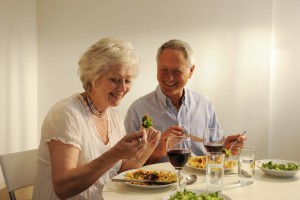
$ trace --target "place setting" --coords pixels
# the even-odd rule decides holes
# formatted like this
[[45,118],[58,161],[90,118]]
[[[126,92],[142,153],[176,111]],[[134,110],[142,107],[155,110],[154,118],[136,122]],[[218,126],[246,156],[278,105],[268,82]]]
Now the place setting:
[[[229,200],[231,199],[220,191],[222,191],[222,187],[224,175],[224,164],[225,154],[218,152],[216,153],[209,154],[203,157],[199,158],[202,161],[205,157],[206,162],[204,164],[206,165],[205,170],[206,170],[206,182],[207,188],[206,190],[196,189],[188,189],[185,187],[180,185],[180,180],[178,180],[177,185],[177,190],[166,193],[163,197],[163,200],[168,200],[184,198],[195,199],[202,197],[203,198],[209,198],[219,200]],[[180,177],[181,171],[184,166],[194,157],[190,158],[191,152],[191,138],[189,137],[170,136],[167,141],[167,154],[170,162],[174,167],[177,172],[177,177]],[[207,171],[206,167],[209,169]],[[212,155],[212,157],[208,156]],[[217,150],[217,148],[214,149]]]
[[[189,137],[169,137],[167,143],[167,154],[171,164],[176,168],[176,174],[174,171],[159,169],[148,169],[143,167],[138,169],[131,170],[123,172],[114,177],[111,181],[114,182],[122,182],[126,184],[135,188],[142,189],[152,190],[153,189],[161,189],[166,188],[172,186],[176,186],[175,189],[178,190],[183,187],[187,185],[191,185],[197,181],[197,175],[193,174],[183,177],[180,172],[182,168],[186,163],[191,153],[191,143]],[[181,180],[185,180],[181,185]]]
[[[236,174],[239,180],[233,184],[238,185],[249,185],[253,183],[253,180],[255,167],[254,162],[255,164],[255,148],[251,148],[245,147],[240,149],[239,152],[238,160],[231,158],[231,150],[237,141],[234,142],[228,150],[224,151],[225,135],[223,129],[216,129],[210,128],[206,129],[203,135],[203,144],[207,151],[207,154],[204,156],[191,156],[187,161],[185,166],[194,170],[205,173],[204,181],[206,185],[206,190],[201,190],[193,191],[196,195],[213,195],[220,196],[220,199],[231,199],[223,193],[224,180],[225,172],[228,172],[228,175]],[[190,196],[189,192],[192,190],[180,189],[176,193],[173,192],[174,199],[176,195],[185,195]],[[229,172],[230,170],[238,168],[238,172]],[[245,130],[242,135],[243,135],[247,132]],[[167,199],[172,199],[172,195],[171,198],[164,198]],[[171,163],[172,163],[171,159],[169,158]],[[227,183],[226,186],[230,184]],[[177,193],[180,191],[181,193]]]
[[[229,174],[233,174],[232,169],[236,168],[238,163],[236,158],[232,157],[231,154],[231,149],[235,144],[236,142],[233,143],[229,149],[224,149],[225,137],[224,131],[221,129],[208,128],[210,129],[206,129],[204,133],[203,144],[206,149],[207,152],[221,152],[225,154],[224,168],[224,172]],[[186,168],[188,168],[201,172],[206,172],[206,156],[197,156],[193,155],[195,156],[191,156],[186,165]],[[244,131],[243,135],[247,132],[245,131]]]

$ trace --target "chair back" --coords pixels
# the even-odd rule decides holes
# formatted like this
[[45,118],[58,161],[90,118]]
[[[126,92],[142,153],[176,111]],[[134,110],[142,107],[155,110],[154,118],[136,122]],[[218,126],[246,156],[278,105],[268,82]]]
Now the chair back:
[[34,149],[32,150],[2,155],[0,155],[0,163],[2,170],[3,175],[8,192],[11,200],[12,200],[16,199],[14,193],[15,190],[23,188],[34,184],[35,180],[36,169],[37,163],[37,155],[38,149]]

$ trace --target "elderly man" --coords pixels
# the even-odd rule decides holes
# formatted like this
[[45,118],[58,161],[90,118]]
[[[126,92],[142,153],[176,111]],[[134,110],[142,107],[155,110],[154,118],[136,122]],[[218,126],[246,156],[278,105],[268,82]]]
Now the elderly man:
[[[193,61],[193,52],[189,44],[180,40],[170,40],[162,45],[158,50],[156,59],[157,61],[157,79],[159,83],[156,90],[136,100],[129,108],[125,120],[126,133],[129,133],[140,129],[142,116],[147,113],[153,120],[153,126],[162,132],[160,142],[156,149],[146,163],[148,164],[167,161],[166,146],[166,140],[171,135],[181,135],[186,131],[196,136],[203,138],[203,133],[206,128],[220,128],[214,108],[211,102],[208,98],[185,87],[188,81],[192,76],[195,68]],[[243,145],[247,137],[238,135],[228,136],[225,141],[225,148],[229,148],[233,141],[238,141],[231,150],[233,154],[237,154],[237,148]],[[196,142],[192,142],[192,152],[196,155],[205,155],[206,151],[202,143]]]

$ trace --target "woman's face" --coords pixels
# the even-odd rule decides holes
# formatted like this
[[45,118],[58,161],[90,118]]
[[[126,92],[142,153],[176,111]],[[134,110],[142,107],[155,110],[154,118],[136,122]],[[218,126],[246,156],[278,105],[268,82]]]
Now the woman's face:
[[108,107],[112,106],[114,107],[119,105],[122,99],[125,95],[131,89],[132,81],[134,74],[134,68],[130,66],[117,65],[111,67],[105,74],[97,79],[94,86],[92,88],[91,94],[93,101],[93,103],[97,110],[100,112],[104,110]]

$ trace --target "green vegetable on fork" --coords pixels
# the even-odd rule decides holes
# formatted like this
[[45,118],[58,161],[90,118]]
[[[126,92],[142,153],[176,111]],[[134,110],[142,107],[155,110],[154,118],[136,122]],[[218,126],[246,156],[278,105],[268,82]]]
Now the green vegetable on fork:
[[223,153],[224,153],[226,158],[230,157],[232,155],[231,150],[227,149],[223,149],[222,152]]
[[[223,153],[225,154],[225,158],[227,158],[231,156],[232,156],[232,154],[231,150],[233,147],[238,141],[236,139],[235,142],[232,143],[229,149],[223,149],[222,152]],[[242,136],[246,134],[246,130],[240,135]]]
[[152,125],[152,118],[147,115],[149,114],[145,114],[142,119],[142,126],[145,128],[150,128]]

